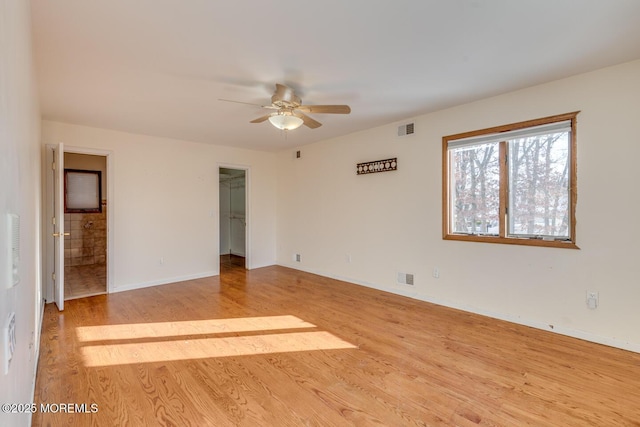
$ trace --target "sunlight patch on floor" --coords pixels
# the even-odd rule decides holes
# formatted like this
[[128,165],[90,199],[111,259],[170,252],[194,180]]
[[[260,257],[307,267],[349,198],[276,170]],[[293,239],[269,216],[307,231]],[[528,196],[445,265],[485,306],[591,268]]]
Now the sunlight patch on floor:
[[209,338],[178,341],[164,341],[137,343],[97,345],[91,345],[79,348],[85,366],[93,367],[140,363],[163,362],[182,360],[237,356],[257,355],[262,354],[322,350],[353,349],[358,347],[325,331],[315,332],[298,332],[236,337]]
[[215,319],[168,322],[141,323],[76,327],[76,333],[79,341],[84,342],[94,341],[117,340],[178,336],[244,332],[290,329],[313,328],[317,326],[292,315]]

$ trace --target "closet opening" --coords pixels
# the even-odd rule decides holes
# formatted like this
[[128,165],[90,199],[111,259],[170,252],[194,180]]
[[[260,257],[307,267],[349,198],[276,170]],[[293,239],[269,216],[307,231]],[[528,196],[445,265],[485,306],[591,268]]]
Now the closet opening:
[[221,272],[226,268],[246,268],[246,232],[247,226],[246,203],[246,184],[247,170],[220,166],[219,171],[219,208],[220,264]]

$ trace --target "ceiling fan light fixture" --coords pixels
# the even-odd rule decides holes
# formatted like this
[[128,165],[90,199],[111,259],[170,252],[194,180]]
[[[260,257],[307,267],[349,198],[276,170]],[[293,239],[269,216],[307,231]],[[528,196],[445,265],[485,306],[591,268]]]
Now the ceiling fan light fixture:
[[298,128],[303,124],[303,120],[299,117],[293,113],[289,111],[283,111],[281,112],[273,113],[268,119],[271,124],[275,127],[282,130],[293,130]]

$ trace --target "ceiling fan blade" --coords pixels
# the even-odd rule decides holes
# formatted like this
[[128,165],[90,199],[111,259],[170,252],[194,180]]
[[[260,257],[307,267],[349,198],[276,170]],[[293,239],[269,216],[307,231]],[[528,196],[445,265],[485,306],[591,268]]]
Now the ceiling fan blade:
[[296,108],[297,110],[309,113],[320,113],[343,114],[348,114],[352,111],[348,105],[302,105]]
[[295,114],[302,119],[304,125],[312,129],[318,128],[319,127],[323,125],[319,122],[304,114],[301,113]]
[[236,103],[248,105],[255,106],[268,109],[278,109],[278,107],[271,105],[264,105],[251,103],[233,100],[223,99],[217,99],[220,101]]
[[251,121],[249,122],[252,123],[260,123],[266,121],[271,115],[272,114],[268,114],[263,116],[262,116]]

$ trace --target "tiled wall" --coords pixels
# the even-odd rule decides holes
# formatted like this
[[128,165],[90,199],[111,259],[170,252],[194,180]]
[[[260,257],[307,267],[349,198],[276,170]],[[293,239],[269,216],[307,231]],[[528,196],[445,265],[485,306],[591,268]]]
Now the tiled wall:
[[106,262],[106,201],[102,200],[102,213],[68,213],[64,215],[65,219],[65,232],[70,232],[71,235],[65,237],[65,266],[71,266],[95,264],[102,264]]

